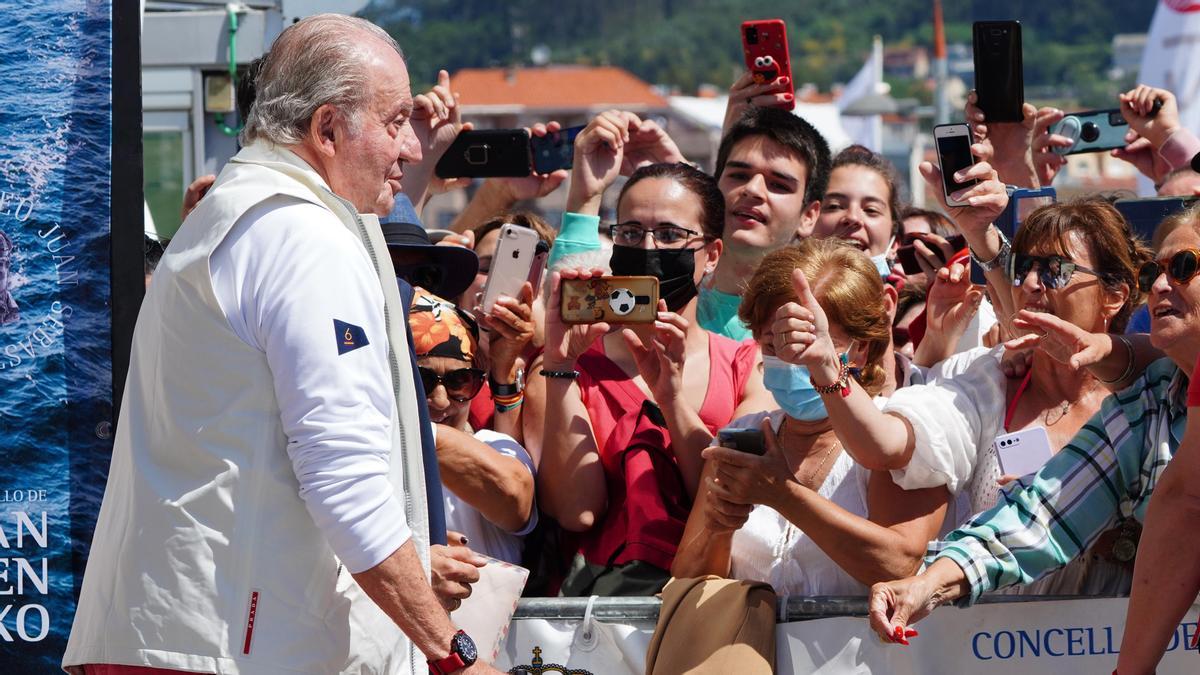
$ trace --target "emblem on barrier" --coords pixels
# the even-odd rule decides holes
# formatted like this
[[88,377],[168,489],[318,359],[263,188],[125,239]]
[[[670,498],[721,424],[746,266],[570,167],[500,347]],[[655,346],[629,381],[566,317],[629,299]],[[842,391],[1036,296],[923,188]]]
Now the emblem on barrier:
[[530,665],[516,665],[508,671],[509,675],[543,675],[547,674],[558,675],[593,675],[590,671],[583,669],[570,669],[558,664],[545,664],[541,656],[542,650],[539,646],[535,646],[531,651],[533,655]]

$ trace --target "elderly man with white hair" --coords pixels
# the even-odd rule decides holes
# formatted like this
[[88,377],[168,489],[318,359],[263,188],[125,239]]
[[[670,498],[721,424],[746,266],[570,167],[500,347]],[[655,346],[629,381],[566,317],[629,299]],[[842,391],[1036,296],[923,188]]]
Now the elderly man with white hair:
[[181,227],[159,266],[139,315],[107,487],[63,667],[73,673],[300,673],[497,672],[476,661],[471,639],[455,629],[428,583],[429,537],[414,386],[394,272],[375,215],[389,212],[407,164],[422,160],[421,140],[410,122],[415,106],[400,48],[384,31],[360,19],[323,14],[298,22],[281,33],[258,75],[258,97],[245,129],[246,143]]

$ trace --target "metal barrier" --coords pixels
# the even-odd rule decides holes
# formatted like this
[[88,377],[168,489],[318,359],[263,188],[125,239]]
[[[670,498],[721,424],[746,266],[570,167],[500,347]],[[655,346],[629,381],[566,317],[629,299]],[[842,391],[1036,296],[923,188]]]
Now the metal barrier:
[[[850,616],[866,616],[868,612],[868,599],[862,596],[783,597],[787,607],[781,614],[783,621],[787,622]],[[661,602],[657,597],[599,597],[594,603],[592,613],[597,620],[616,623],[657,620]],[[589,598],[577,598],[522,598],[512,619],[582,620]],[[1076,596],[984,595],[977,604],[1003,604],[1080,599]],[[1115,597],[1111,596],[1087,596],[1092,597]]]

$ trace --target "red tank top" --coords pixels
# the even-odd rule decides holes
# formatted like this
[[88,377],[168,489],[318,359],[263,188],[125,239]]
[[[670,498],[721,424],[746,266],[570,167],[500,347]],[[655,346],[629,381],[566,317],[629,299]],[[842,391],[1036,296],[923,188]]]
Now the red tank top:
[[[603,522],[582,536],[580,549],[589,563],[610,566],[638,560],[669,570],[691,507],[661,413],[628,375],[604,353],[603,340],[598,341],[578,360],[579,384],[605,471],[609,500]],[[698,415],[712,434],[732,420],[758,352],[754,341],[737,342],[719,335],[709,334],[709,384]]]

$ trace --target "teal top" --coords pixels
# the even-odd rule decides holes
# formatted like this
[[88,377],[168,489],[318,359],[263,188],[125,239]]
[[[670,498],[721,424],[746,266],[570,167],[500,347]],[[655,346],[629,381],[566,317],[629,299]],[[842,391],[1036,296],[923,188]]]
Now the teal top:
[[599,233],[600,216],[564,212],[559,233],[551,250],[548,260],[548,266],[552,268],[557,261],[568,255],[598,250],[602,249]]
[[741,302],[741,296],[725,293],[710,287],[701,287],[699,291],[698,314],[698,321],[701,327],[711,332],[739,341],[744,341],[753,337],[751,331],[741,320],[738,316],[738,312]]

